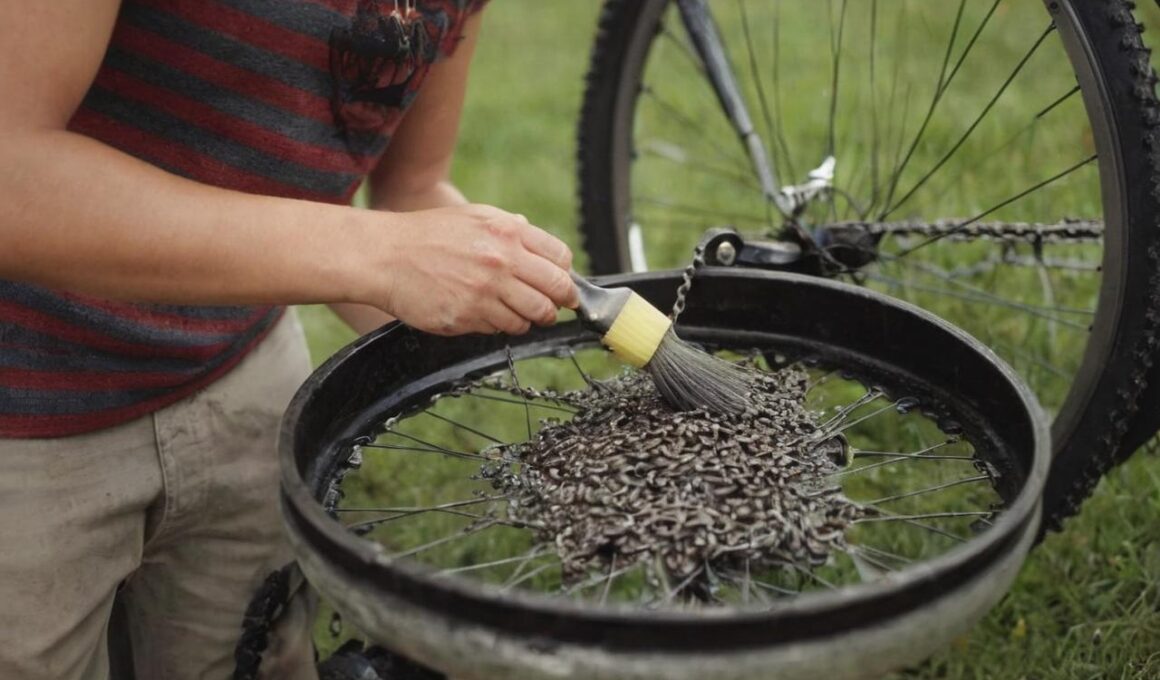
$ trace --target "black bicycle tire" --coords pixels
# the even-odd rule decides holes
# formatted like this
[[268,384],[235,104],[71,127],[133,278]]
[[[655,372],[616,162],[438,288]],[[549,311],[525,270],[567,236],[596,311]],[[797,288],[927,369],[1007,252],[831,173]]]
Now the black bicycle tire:
[[[1117,323],[1086,407],[1072,425],[1070,435],[1056,442],[1052,472],[1044,494],[1044,529],[1058,530],[1066,518],[1075,514],[1105,473],[1128,456],[1160,426],[1160,413],[1139,412],[1141,404],[1160,402],[1160,385],[1146,392],[1160,328],[1160,168],[1160,140],[1155,133],[1160,123],[1160,109],[1155,92],[1156,78],[1134,14],[1135,3],[1128,0],[1061,1],[1048,3],[1051,12],[1072,11],[1092,50],[1096,70],[1108,94],[1123,176],[1132,179],[1123,187],[1125,255],[1121,284],[1123,296]],[[623,244],[617,231],[612,186],[616,180],[612,141],[617,125],[631,127],[632,106],[620,100],[623,64],[630,50],[649,49],[638,41],[651,41],[656,33],[638,26],[650,5],[670,0],[606,0],[601,12],[590,61],[578,132],[578,177],[581,239],[593,273],[606,274],[621,270]]]

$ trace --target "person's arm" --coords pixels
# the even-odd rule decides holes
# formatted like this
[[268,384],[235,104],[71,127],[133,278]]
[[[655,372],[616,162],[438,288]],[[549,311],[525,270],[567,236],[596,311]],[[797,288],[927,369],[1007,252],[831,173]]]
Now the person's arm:
[[0,3],[0,140],[0,278],[134,301],[203,304],[282,304],[352,302],[373,305],[419,328],[442,334],[525,330],[529,322],[548,323],[555,318],[555,305],[574,305],[574,293],[566,270],[571,258],[564,243],[512,215],[488,206],[460,206],[400,214],[356,210],[352,208],[253,195],[211,187],[177,177],[90,138],[67,131],[67,124],[95,75],[107,45],[119,5],[119,0],[57,0],[45,3]]
[[[416,99],[392,137],[389,149],[367,179],[370,207],[375,210],[404,212],[468,204],[467,198],[450,182],[450,173],[467,84],[470,65],[478,38],[482,13],[477,12],[465,22],[463,38],[449,58],[431,67]],[[330,304],[331,309],[357,333],[366,333],[391,320],[390,316],[373,307],[347,303]]]

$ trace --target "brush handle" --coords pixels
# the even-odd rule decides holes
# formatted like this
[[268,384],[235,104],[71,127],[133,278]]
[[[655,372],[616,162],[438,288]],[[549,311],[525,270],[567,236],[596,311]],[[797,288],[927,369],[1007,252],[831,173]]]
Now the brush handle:
[[594,284],[573,271],[569,272],[578,292],[579,302],[577,313],[583,323],[603,335],[608,332],[633,293],[629,288],[605,289]]

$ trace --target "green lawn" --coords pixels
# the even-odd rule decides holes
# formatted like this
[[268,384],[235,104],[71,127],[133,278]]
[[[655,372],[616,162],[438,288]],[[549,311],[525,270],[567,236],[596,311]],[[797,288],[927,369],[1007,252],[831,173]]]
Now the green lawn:
[[[1143,452],[1108,477],[1079,517],[1033,552],[1012,592],[975,630],[926,664],[900,676],[910,678],[1063,679],[1160,677],[1160,457]],[[598,3],[575,0],[496,0],[486,12],[485,32],[476,58],[454,173],[455,181],[473,200],[490,203],[521,213],[559,235],[577,249],[577,268],[585,266],[576,229],[575,126]],[[962,305],[948,305],[947,315],[991,342],[1027,346],[1031,343],[1066,353],[1069,344],[1035,327],[996,328],[993,319],[976,315]],[[354,337],[323,308],[301,308],[317,363]],[[1004,167],[958,176],[963,186],[982,186],[970,196],[993,192],[1001,196],[1034,169]],[[1035,219],[1036,210],[1049,209],[1052,216],[1084,213],[1084,194],[1074,191],[1049,205],[1013,206],[1009,219]],[[930,35],[908,35],[914,43],[904,61],[907,69],[936,68],[942,55],[921,41]],[[1038,139],[1025,157],[1047,164],[1068,141],[1061,130],[1056,136]],[[940,215],[968,215],[974,206],[942,203],[942,196],[926,199],[917,195],[915,211],[945,210]],[[784,35],[781,50],[807,53],[819,35]],[[674,262],[687,256],[687,235],[661,246]],[[1040,386],[1046,403],[1059,391],[1045,375]],[[1027,286],[1038,295],[1038,283],[1013,279],[1010,289]],[[905,287],[902,293],[930,305],[921,291]],[[933,130],[934,140],[953,140],[953,130]],[[796,83],[802,91],[824,88],[824,83]],[[974,105],[969,101],[949,101],[953,111]],[[799,132],[803,138],[818,132],[805,123]],[[808,123],[809,109],[789,112]],[[1148,20],[1160,19],[1154,5],[1148,4]],[[1038,96],[1034,86],[1014,96]],[[857,85],[858,77],[853,70],[844,77]],[[712,192],[712,185],[696,186],[697,191]],[[1021,11],[1004,2],[1002,11]],[[715,200],[731,200],[727,195],[714,193]]]

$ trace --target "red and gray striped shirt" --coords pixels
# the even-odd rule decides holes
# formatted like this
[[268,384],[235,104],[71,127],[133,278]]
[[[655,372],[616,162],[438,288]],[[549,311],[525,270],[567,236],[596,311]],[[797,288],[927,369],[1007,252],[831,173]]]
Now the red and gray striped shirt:
[[[378,162],[431,63],[453,51],[468,15],[482,0],[124,0],[104,62],[69,127],[173,173],[211,185],[260,194],[336,203],[347,203],[364,175]],[[0,279],[0,437],[58,437],[102,429],[139,417],[187,396],[229,371],[271,328],[283,309],[269,306],[180,306],[114,302]]]

